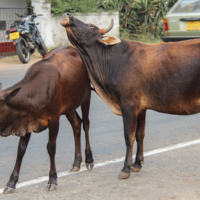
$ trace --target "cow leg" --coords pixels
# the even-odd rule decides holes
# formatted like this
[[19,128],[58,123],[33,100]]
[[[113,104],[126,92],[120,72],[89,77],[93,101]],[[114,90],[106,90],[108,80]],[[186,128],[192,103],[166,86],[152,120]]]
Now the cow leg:
[[75,110],[66,113],[66,116],[70,123],[72,127],[73,131],[74,138],[75,144],[75,156],[74,163],[73,163],[71,168],[71,172],[76,172],[80,170],[80,166],[82,161],[81,146],[81,137],[80,139],[81,133],[81,120],[79,116]]
[[56,141],[58,133],[59,127],[59,117],[58,119],[50,120],[49,123],[49,138],[47,146],[47,150],[50,158],[50,163],[49,180],[47,185],[47,189],[48,191],[52,191],[56,190],[57,186],[57,175],[55,162],[56,146]]
[[134,163],[130,170],[132,171],[130,172],[139,172],[142,167],[143,161],[144,163],[143,150],[143,141],[145,133],[145,124],[146,110],[144,111],[138,115],[137,124],[136,134],[137,148],[136,158]]
[[28,133],[23,137],[24,136],[20,137],[20,138],[18,146],[18,150],[17,157],[16,161],[15,166],[11,175],[9,181],[4,189],[3,193],[6,194],[8,194],[13,193],[16,187],[16,184],[18,181],[20,170],[21,165],[23,157],[25,153],[28,143],[30,139],[31,134],[28,134]]
[[133,102],[132,102],[129,104],[123,105],[121,106],[123,118],[124,128],[124,135],[127,149],[126,152],[126,156],[123,169],[121,171],[118,177],[120,179],[125,179],[129,177],[130,175],[130,168],[132,165],[133,145],[135,140],[135,136],[137,124],[137,117],[138,115],[137,104]]
[[87,169],[92,169],[94,166],[94,162],[92,153],[89,140],[89,112],[90,102],[90,98],[91,92],[89,92],[87,97],[81,106],[82,112],[82,117],[83,127],[85,134],[85,140],[86,144],[85,149],[85,161]]

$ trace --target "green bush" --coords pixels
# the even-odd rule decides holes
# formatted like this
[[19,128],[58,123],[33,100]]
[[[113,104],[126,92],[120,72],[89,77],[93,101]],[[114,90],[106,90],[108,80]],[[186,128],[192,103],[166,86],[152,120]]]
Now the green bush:
[[97,0],[51,0],[51,9],[52,13],[56,15],[60,15],[64,13],[64,12],[77,13],[77,12],[82,13],[99,12],[103,11],[102,10],[99,5]]
[[145,34],[152,35],[152,38],[160,37],[163,33],[163,19],[167,12],[174,4],[178,0],[51,0],[51,10],[53,14],[57,15],[61,15],[65,12],[75,13],[80,12],[78,13],[100,12],[105,11],[110,12],[119,11],[120,23],[120,36],[126,35],[130,39],[137,39],[140,34],[145,35]]
[[27,7],[31,7],[31,0],[26,0],[25,5]]

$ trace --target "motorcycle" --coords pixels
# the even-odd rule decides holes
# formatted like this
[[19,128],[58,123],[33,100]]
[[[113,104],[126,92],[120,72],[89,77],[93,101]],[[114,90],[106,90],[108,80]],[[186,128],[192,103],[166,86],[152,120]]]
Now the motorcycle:
[[41,14],[36,15],[34,12],[33,14],[23,18],[19,24],[11,25],[10,30],[7,32],[10,34],[5,36],[6,39],[13,40],[13,46],[16,46],[16,51],[18,56],[22,63],[28,63],[30,60],[30,54],[33,54],[37,47],[38,52],[44,57],[48,51],[48,50],[43,40],[37,27],[40,24],[34,22],[34,19],[39,16],[44,16]]

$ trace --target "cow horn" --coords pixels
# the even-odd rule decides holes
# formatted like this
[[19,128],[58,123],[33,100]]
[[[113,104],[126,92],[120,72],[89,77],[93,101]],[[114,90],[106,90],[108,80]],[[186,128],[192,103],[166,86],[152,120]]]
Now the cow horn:
[[106,29],[104,29],[104,33],[106,33],[110,31],[113,27],[114,23],[114,22],[112,18],[110,26]]
[[2,89],[2,83],[0,83],[0,92]]

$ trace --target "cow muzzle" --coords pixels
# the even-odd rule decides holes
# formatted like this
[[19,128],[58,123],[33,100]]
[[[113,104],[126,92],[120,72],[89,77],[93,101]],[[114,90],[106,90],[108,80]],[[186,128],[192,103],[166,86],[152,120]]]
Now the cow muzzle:
[[70,24],[69,16],[70,17],[71,17],[73,16],[69,13],[65,13],[61,16],[60,21],[61,25],[65,27],[69,26]]

